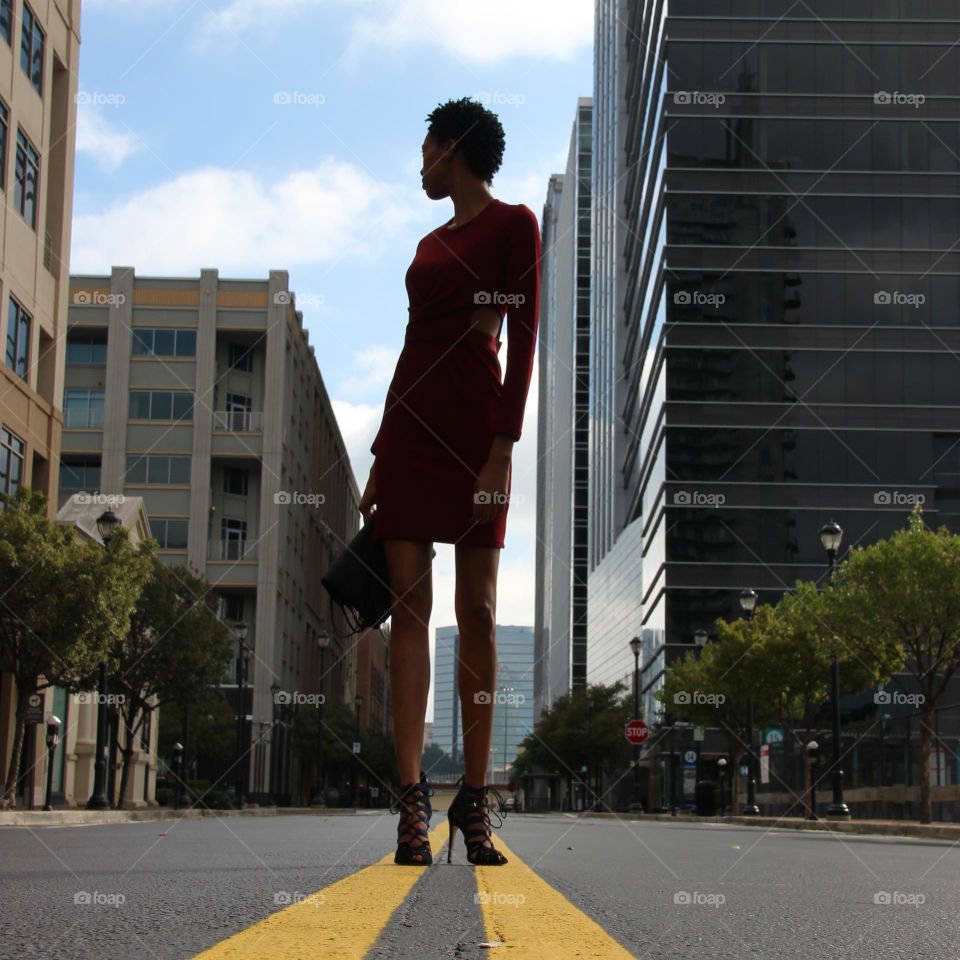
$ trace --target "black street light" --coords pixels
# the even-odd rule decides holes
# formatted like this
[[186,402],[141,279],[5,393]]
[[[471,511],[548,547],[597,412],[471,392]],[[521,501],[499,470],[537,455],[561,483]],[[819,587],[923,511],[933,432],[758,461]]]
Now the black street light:
[[61,719],[52,713],[46,720],[46,744],[48,752],[47,775],[45,803],[42,810],[52,811],[52,791],[55,754],[56,748],[59,742],[59,729],[61,725]]
[[279,779],[279,760],[281,752],[281,740],[280,707],[278,695],[282,689],[275,679],[270,688],[271,692],[272,713],[271,752],[270,791],[272,803],[276,804],[280,792]]
[[324,697],[323,693],[324,679],[324,664],[325,652],[330,644],[330,634],[322,627],[316,638],[320,658],[319,665],[320,671],[318,683],[320,694],[317,709],[318,722],[317,727],[317,768],[314,795],[311,805],[316,806],[321,806],[325,804],[325,787],[323,741],[323,715]]
[[891,714],[885,712],[881,714],[880,727],[880,753],[879,776],[880,781],[879,785],[882,787],[886,785],[885,762],[885,744],[886,722],[891,719]]
[[[709,639],[709,635],[706,629],[700,628],[694,631],[694,642],[698,651],[702,652],[706,645]],[[701,745],[701,741],[695,738],[696,764],[696,781],[699,782],[702,778]]]
[[722,757],[717,760],[717,764],[719,772],[720,798],[720,817],[726,816],[726,801],[725,778],[727,763],[726,757]]
[[359,758],[360,736],[360,709],[364,701],[363,695],[357,694],[354,699],[355,705],[355,744],[354,755],[353,798],[353,807],[358,808],[359,790]]
[[176,782],[173,791],[173,809],[177,810],[181,802],[180,786],[183,781],[183,756],[184,748],[182,743],[176,742],[173,747],[174,769],[174,775]]
[[[590,799],[590,810],[595,809],[595,793],[594,786],[591,780],[590,762],[592,758],[592,714],[595,702],[592,697],[588,697],[587,701],[588,717],[588,745],[587,768],[586,784]],[[587,809],[586,798],[584,808]]]
[[817,777],[816,775],[819,757],[819,745],[817,741],[813,740],[806,745],[810,780],[807,819],[812,821],[819,820],[816,811],[816,789]]
[[[743,815],[760,815],[760,809],[756,801],[756,769],[754,747],[754,707],[752,694],[747,696],[747,765],[748,769],[747,788],[747,803],[742,811]],[[757,593],[752,589],[745,589],[740,594],[739,600],[741,608],[745,613],[751,628],[755,609],[757,602]]]
[[246,743],[246,690],[247,676],[251,651],[246,644],[247,630],[247,625],[241,621],[235,625],[234,629],[238,639],[238,655],[236,665],[238,700],[238,722],[236,801],[238,809],[243,809],[246,786],[245,767]]
[[[109,722],[107,706],[107,661],[101,661],[98,666],[98,688],[96,750],[93,792],[86,805],[86,809],[108,809],[110,805],[107,795],[107,770],[108,726]],[[97,520],[97,528],[105,548],[108,548],[111,537],[121,524],[121,519],[109,508]]]
[[[628,643],[634,657],[634,700],[633,719],[640,719],[640,672],[639,659],[642,646],[641,638],[635,636]],[[643,806],[640,794],[640,770],[639,766],[640,750],[640,744],[633,744],[633,770],[632,795],[629,807],[631,811],[643,812]]]
[[[835,637],[831,655],[832,742],[832,801],[828,808],[828,817],[835,819],[848,820],[852,817],[849,808],[844,801],[843,786],[843,773],[841,765],[841,738],[839,666],[836,649]],[[835,567],[836,557],[843,535],[842,528],[832,519],[820,529],[821,542],[828,555],[829,576],[832,580]]]

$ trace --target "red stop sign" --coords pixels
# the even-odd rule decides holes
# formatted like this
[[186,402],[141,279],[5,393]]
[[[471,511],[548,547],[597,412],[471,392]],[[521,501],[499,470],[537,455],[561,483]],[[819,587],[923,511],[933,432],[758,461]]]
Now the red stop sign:
[[630,743],[638,745],[643,743],[649,738],[649,728],[645,722],[641,720],[632,720],[625,725],[625,734],[626,738]]

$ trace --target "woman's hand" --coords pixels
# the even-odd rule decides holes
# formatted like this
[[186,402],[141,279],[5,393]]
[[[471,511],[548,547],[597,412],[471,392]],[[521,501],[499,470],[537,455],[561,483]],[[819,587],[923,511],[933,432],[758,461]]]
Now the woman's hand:
[[472,517],[474,521],[483,522],[493,520],[506,510],[512,463],[510,458],[499,455],[491,454],[478,475],[475,485]]
[[358,505],[358,509],[364,516],[368,516],[372,508],[376,502],[376,494],[374,468],[372,466],[370,472],[364,491]]

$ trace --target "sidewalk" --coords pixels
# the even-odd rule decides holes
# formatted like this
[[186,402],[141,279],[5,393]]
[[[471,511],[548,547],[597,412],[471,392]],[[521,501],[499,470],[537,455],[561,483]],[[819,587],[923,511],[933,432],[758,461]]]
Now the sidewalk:
[[[293,815],[305,814],[327,816],[351,815],[355,812],[354,808],[298,807],[285,807],[265,806],[242,809],[213,810],[198,808],[182,808],[175,810],[169,807],[147,808],[124,810],[92,810],[67,808],[50,811],[34,810],[0,810],[0,826],[54,826],[177,820],[185,818],[194,819],[205,817],[235,817]],[[361,807],[360,812],[373,812]]]

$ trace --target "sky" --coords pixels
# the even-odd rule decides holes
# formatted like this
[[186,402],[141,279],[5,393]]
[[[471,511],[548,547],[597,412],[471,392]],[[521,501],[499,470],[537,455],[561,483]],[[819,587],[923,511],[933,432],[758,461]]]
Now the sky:
[[[108,274],[113,266],[133,266],[139,276],[198,276],[201,268],[217,268],[222,278],[266,278],[270,269],[286,269],[362,492],[372,463],[369,447],[380,423],[386,391],[402,346],[408,303],[403,279],[419,239],[454,215],[451,200],[430,201],[420,189],[421,146],[430,110],[447,99],[472,96],[499,115],[506,137],[505,161],[490,185],[494,197],[529,206],[541,221],[549,176],[564,171],[577,98],[593,94],[593,5],[591,0],[489,0],[482,4],[418,0],[83,0],[71,273]],[[498,582],[497,623],[534,625],[537,362],[531,382],[521,440],[514,446],[510,508]],[[437,543],[434,562],[431,649],[437,627],[454,624],[454,545]],[[500,358],[504,371],[509,342],[509,318]]]

